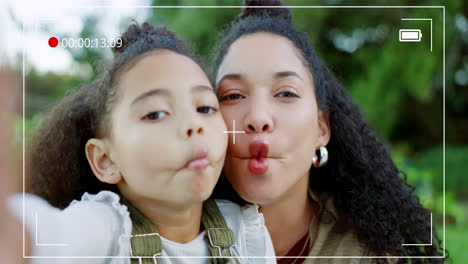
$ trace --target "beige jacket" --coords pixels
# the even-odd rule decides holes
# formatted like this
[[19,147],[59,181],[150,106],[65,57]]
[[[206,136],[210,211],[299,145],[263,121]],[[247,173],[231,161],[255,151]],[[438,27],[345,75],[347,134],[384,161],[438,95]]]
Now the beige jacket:
[[306,258],[303,264],[366,264],[375,263],[376,259],[368,258],[350,258],[348,257],[365,256],[369,256],[370,254],[369,250],[362,244],[358,241],[356,233],[351,229],[340,226],[339,215],[334,206],[332,198],[328,198],[323,204],[316,195],[310,191],[309,194],[313,200],[318,203],[319,208],[318,212],[324,205],[325,207],[324,213],[319,217],[314,217],[310,225],[309,233],[310,237],[310,243],[311,247],[308,256],[320,257],[322,258]]

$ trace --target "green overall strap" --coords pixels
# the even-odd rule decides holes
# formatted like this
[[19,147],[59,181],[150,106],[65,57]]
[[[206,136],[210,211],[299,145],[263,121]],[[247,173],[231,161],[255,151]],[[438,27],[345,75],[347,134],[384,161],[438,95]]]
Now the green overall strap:
[[162,242],[157,228],[135,207],[128,200],[121,196],[121,203],[127,206],[132,222],[132,235],[130,239],[131,247],[131,256],[140,257],[145,257],[143,258],[132,258],[131,260],[132,264],[157,264],[157,257],[162,254]]
[[224,257],[234,257],[233,247],[235,244],[235,237],[233,232],[227,225],[224,218],[215,201],[211,199],[204,202],[202,216],[202,223],[206,231],[205,238],[211,256],[220,258],[210,258],[209,264],[225,264],[238,263],[238,258],[221,258]]
[[[214,200],[209,199],[203,203],[202,219],[202,223],[206,231],[205,240],[210,252],[210,256],[217,257],[208,259],[207,263],[212,264],[234,264],[239,263],[238,258],[221,258],[224,257],[234,257],[233,247],[235,244],[235,237],[233,231],[228,227],[222,214]],[[125,198],[121,195],[121,203],[127,206],[132,222],[132,237],[130,238],[131,246],[131,256],[137,257],[131,260],[133,264],[153,264],[157,263],[157,257],[162,254],[162,242],[157,228],[135,207]]]

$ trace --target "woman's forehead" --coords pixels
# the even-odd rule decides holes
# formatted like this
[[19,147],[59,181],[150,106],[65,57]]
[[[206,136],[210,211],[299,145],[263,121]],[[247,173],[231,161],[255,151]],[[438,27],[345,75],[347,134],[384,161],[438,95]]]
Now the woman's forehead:
[[262,32],[243,36],[235,41],[231,46],[222,63],[219,69],[217,77],[217,84],[227,75],[237,74],[248,77],[264,77],[273,78],[281,72],[294,72],[305,79],[309,73],[303,62],[299,51],[289,39],[275,34]]

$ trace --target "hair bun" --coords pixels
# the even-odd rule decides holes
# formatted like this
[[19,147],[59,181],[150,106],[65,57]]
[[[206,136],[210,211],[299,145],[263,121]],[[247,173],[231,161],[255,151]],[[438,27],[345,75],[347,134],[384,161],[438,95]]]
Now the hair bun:
[[144,22],[141,26],[137,23],[130,25],[120,38],[122,41],[122,45],[119,47],[115,46],[112,50],[112,52],[115,56],[124,52],[130,46],[137,41],[141,39],[146,39],[151,42],[152,42],[155,37],[163,37],[167,38],[176,42],[180,42],[180,41],[173,32],[168,29],[167,27],[163,26],[154,27],[154,26],[146,22]]
[[[285,6],[281,0],[244,0],[244,7],[240,15],[239,14],[240,19],[244,19],[251,16],[267,16],[277,18],[284,20],[290,24],[292,20],[292,17],[290,11],[287,7],[281,8],[264,8],[259,6]],[[252,7],[256,5],[258,7]]]

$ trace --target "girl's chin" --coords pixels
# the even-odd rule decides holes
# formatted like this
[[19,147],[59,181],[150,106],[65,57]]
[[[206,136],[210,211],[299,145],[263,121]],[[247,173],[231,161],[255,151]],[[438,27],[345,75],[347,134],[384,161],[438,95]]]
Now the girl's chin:
[[202,202],[210,198],[215,186],[210,182],[211,183],[207,183],[203,186],[197,185],[198,186],[193,186],[190,192],[191,192],[190,197],[191,197],[191,201],[196,202]]
[[200,205],[201,204],[210,198],[211,192],[204,192],[206,191],[200,192],[188,192],[188,191],[184,193],[183,197],[173,197],[174,200],[176,200],[176,201],[172,201],[171,203],[176,205],[177,208],[185,208],[185,209]]

